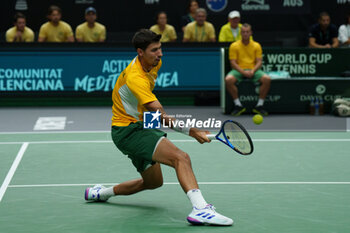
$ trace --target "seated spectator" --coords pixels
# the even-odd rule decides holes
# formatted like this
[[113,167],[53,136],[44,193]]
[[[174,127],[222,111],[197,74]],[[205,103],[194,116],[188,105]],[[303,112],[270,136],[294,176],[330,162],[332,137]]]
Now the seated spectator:
[[40,29],[39,34],[38,42],[74,42],[73,32],[71,26],[65,22],[60,20],[62,19],[61,18],[62,12],[60,8],[56,6],[50,6],[48,11],[48,15],[47,16],[49,20],[49,22],[43,24]]
[[196,12],[195,19],[195,21],[188,24],[185,28],[183,40],[183,42],[216,42],[215,28],[212,24],[206,21],[207,15],[207,11],[203,8],[198,8]]
[[152,31],[158,34],[162,35],[160,42],[172,42],[176,41],[177,37],[176,32],[173,26],[167,24],[167,15],[166,13],[162,11],[157,14],[157,19],[156,17],[157,24],[153,25],[150,29]]
[[187,24],[193,22],[195,17],[196,11],[199,7],[198,1],[196,0],[190,0],[188,5],[187,10],[188,14],[182,16],[181,21],[182,30],[183,32]]
[[264,115],[268,115],[267,111],[263,107],[264,101],[268,93],[270,88],[271,78],[260,69],[262,65],[262,49],[260,44],[250,39],[252,32],[251,26],[248,24],[243,24],[241,28],[241,35],[242,39],[238,41],[232,43],[229,48],[229,57],[232,70],[226,75],[225,80],[226,88],[232,97],[235,106],[233,111],[230,115],[238,116],[245,112],[246,108],[241,104],[238,93],[238,89],[236,85],[243,80],[249,80],[255,83],[260,83],[259,98],[256,106],[254,107],[253,112],[259,114]]
[[338,33],[337,29],[335,25],[330,23],[330,17],[328,13],[326,12],[322,12],[319,16],[318,23],[313,25],[312,26],[309,33],[309,47],[314,48],[334,48],[338,47],[339,44],[338,39]]
[[7,30],[6,33],[6,41],[9,42],[33,42],[34,40],[34,32],[28,27],[26,27],[26,17],[21,13],[16,13],[14,19],[14,26]]
[[237,41],[241,39],[241,33],[240,33],[242,25],[240,22],[240,13],[237,11],[231,11],[228,16],[228,23],[222,26],[219,35],[219,42],[233,42]]
[[104,42],[106,38],[106,30],[105,26],[97,22],[96,21],[97,17],[97,13],[95,8],[91,7],[88,7],[85,11],[85,20],[87,21],[77,26],[75,33],[77,43],[78,42]]
[[339,32],[338,39],[341,45],[341,46],[346,47],[350,47],[350,12],[348,12],[347,16],[346,14],[346,19],[345,24],[341,25],[339,28]]

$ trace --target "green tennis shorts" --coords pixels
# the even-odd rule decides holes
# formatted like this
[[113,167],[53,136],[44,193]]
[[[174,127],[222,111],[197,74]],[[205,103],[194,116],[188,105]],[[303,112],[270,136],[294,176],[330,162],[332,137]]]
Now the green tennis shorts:
[[162,137],[166,137],[167,134],[157,129],[143,129],[143,122],[139,121],[140,122],[132,123],[129,125],[124,127],[112,126],[111,132],[112,138],[114,143],[121,152],[126,155],[131,159],[133,164],[140,173],[144,171],[149,167],[156,163],[152,159],[153,154],[158,142]]
[[[236,70],[233,69],[227,74],[230,75],[234,76],[237,80],[238,84],[239,83],[244,80],[249,78],[244,77],[241,73]],[[257,83],[264,74],[265,76],[265,73],[260,69],[258,69],[254,74],[254,76],[249,80],[252,80],[252,82]]]

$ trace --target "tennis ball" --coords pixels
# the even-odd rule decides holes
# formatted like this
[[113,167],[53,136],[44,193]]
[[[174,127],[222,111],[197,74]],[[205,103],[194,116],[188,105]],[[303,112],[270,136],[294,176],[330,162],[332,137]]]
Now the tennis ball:
[[258,114],[254,115],[252,119],[254,123],[258,125],[262,123],[263,122],[263,118],[262,115]]

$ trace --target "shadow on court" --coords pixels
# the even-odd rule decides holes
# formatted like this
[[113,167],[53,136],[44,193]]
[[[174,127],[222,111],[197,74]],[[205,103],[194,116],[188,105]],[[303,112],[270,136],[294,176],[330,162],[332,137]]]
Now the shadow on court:
[[100,205],[106,207],[115,207],[122,210],[123,209],[135,209],[149,211],[156,212],[156,211],[160,212],[165,210],[166,209],[158,206],[154,206],[142,204],[132,203],[120,203],[108,201],[106,202],[86,202],[87,205]]

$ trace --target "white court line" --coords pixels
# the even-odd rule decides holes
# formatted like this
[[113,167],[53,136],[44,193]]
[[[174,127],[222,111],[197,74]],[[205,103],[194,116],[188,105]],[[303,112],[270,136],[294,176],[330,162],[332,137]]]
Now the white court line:
[[4,181],[0,189],[0,203],[6,191],[8,186],[11,181],[14,174],[23,156],[29,144],[28,142],[24,142],[19,151],[9,171],[6,176]]
[[[271,182],[257,181],[255,182],[198,182],[199,185],[350,185],[350,182],[282,182]],[[30,185],[10,185],[7,187],[12,188],[21,188],[52,187],[63,187],[84,186],[93,186],[96,184],[34,184]],[[177,182],[166,182],[163,184],[168,185],[179,185],[179,183]],[[120,183],[103,183],[103,185],[115,185]]]
[[[333,132],[337,133],[342,132],[350,132],[350,121],[348,117],[347,122],[349,127],[346,128],[349,130],[339,129],[314,129],[312,130],[308,129],[302,130],[304,129],[285,129],[277,130],[279,129],[274,130],[262,129],[261,130],[257,129],[247,130],[250,132],[255,133],[253,132],[261,133],[268,132],[266,133],[275,132],[325,132]],[[29,131],[9,132],[0,132],[0,135],[27,134],[71,134],[98,133],[109,133],[112,131],[108,130],[98,130],[94,131],[47,131],[43,132],[33,131]],[[168,131],[173,132],[173,131],[169,129],[165,129],[168,133]],[[208,129],[209,131],[213,129]]]
[[88,133],[109,133],[112,131],[104,131],[100,130],[102,131],[51,131],[39,132],[35,131],[23,132],[0,132],[0,135],[5,135],[10,134],[8,135],[15,134],[65,134],[69,133],[76,134],[83,133],[81,134]]
[[[350,139],[252,139],[254,143],[255,142],[350,142]],[[88,143],[113,143],[112,140],[90,140],[92,141],[86,140],[88,141],[33,141],[28,143],[33,144],[66,144],[83,143],[81,144]],[[188,139],[170,139],[170,141],[175,142],[197,142],[196,140]],[[0,142],[0,145],[15,144],[21,144],[25,142]],[[218,142],[220,141],[214,140],[211,142]]]

